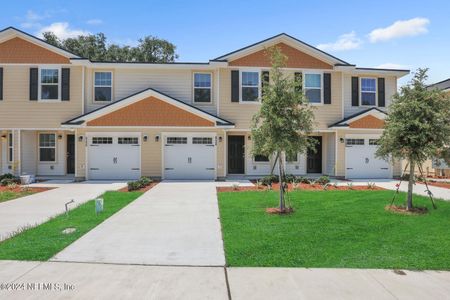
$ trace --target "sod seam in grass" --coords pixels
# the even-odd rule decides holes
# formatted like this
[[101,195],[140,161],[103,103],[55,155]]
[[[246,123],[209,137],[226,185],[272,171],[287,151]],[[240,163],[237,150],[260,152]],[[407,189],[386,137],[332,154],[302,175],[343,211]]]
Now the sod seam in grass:
[[[24,231],[15,236],[0,243],[0,259],[7,260],[25,260],[46,261],[101,223],[108,218],[143,194],[142,192],[112,192],[107,192],[102,196],[104,200],[104,211],[97,216],[95,213],[95,201],[93,200],[87,202],[70,211],[68,215],[61,214],[42,224]],[[76,228],[76,232],[69,234],[63,234],[62,231],[67,228]]]
[[[388,205],[393,195],[393,191],[306,191],[290,192],[289,197],[296,210],[294,214],[286,216],[272,215],[265,213],[266,207],[277,207],[278,193],[273,191],[269,192],[245,192],[226,192],[218,194],[221,220],[227,264],[231,266],[298,267],[369,268],[429,269],[450,270],[450,202],[437,201],[438,210],[432,209],[429,199],[419,196],[414,196],[414,204],[421,206],[426,206],[429,210],[429,214],[416,216],[401,215],[386,211],[384,207]],[[401,192],[396,203],[401,204],[406,195]]]

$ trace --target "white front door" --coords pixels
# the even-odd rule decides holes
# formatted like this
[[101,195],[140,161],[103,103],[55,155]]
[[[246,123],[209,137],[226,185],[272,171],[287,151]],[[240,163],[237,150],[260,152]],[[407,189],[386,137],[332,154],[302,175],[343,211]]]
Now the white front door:
[[140,150],[141,152],[140,137],[135,133],[131,134],[103,133],[93,134],[88,136],[87,146],[88,156],[88,179],[93,180],[124,180],[137,179],[141,176],[140,161]]
[[215,167],[216,163],[215,157],[216,153],[215,136],[206,134],[168,134],[164,136],[164,158],[163,179],[188,180],[193,180],[197,179],[206,180],[210,180],[215,179],[216,175]]
[[391,163],[375,157],[375,153],[377,149],[378,136],[358,136],[348,135],[345,140],[346,146],[346,178],[353,179],[361,178],[361,179],[392,178],[392,168]]

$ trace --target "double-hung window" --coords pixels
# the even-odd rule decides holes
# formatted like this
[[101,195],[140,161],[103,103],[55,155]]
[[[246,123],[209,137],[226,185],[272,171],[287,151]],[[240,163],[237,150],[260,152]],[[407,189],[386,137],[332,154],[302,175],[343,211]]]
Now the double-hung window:
[[322,103],[322,74],[310,74],[306,73],[305,75],[304,73],[304,85],[305,95],[309,102],[310,103],[318,104]]
[[361,105],[366,106],[375,106],[376,104],[376,92],[377,94],[376,85],[376,79],[374,78],[361,78]]
[[242,71],[241,74],[241,101],[244,102],[257,102],[259,101],[260,91],[260,76],[259,72],[251,71]]
[[54,162],[56,159],[56,139],[55,134],[44,133],[40,133],[42,134],[39,134],[39,160],[42,162]]
[[8,135],[8,162],[13,162],[13,135],[14,134],[10,133]]
[[194,102],[199,103],[211,103],[212,85],[211,73],[194,73]]
[[108,102],[112,100],[112,72],[95,72],[94,75],[94,101],[99,102]]
[[40,100],[60,100],[60,70],[53,68],[41,68],[40,71]]

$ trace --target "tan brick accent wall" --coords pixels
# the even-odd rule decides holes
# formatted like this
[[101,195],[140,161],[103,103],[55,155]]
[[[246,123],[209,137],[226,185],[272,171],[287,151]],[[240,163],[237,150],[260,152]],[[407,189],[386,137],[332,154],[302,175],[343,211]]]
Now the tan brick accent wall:
[[[318,59],[296,49],[283,43],[280,43],[275,46],[280,48],[283,54],[285,54],[288,58],[286,63],[288,68],[300,68],[323,69],[332,69],[332,66]],[[262,50],[237,59],[229,63],[230,66],[243,66],[266,67],[271,67],[270,58],[266,50]]]
[[365,128],[378,129],[382,129],[384,126],[384,120],[381,120],[371,115],[367,115],[369,116],[364,117],[353,122],[349,123],[349,127],[352,128]]
[[66,64],[71,63],[69,59],[53,52],[17,37],[6,41],[0,44],[0,63],[21,63],[44,64]]
[[154,97],[149,97],[108,114],[88,122],[87,126],[170,126],[213,127],[214,123],[182,109],[167,103]]

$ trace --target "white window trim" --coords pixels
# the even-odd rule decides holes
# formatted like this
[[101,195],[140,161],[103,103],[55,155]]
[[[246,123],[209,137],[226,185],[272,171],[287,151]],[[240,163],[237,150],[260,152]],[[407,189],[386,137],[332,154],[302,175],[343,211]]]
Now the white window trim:
[[[359,80],[359,105],[365,107],[377,107],[378,91],[377,77],[360,77]],[[363,94],[362,87],[362,79],[371,79],[375,80],[375,92],[367,91],[364,92],[367,93],[374,93],[375,95],[375,101],[374,105],[366,105],[362,104],[362,92]]]
[[[193,72],[192,79],[192,88],[193,86],[192,93],[192,102],[198,104],[211,104],[213,101],[213,73],[211,72]],[[206,74],[210,75],[210,88],[209,86],[210,92],[210,101],[206,102],[199,102],[195,101],[195,90],[197,87],[195,87],[195,74]],[[197,88],[205,89],[209,87],[199,87]]]
[[[93,80],[92,99],[93,103],[98,104],[102,104],[109,103],[113,102],[114,96],[113,90],[114,80],[114,76],[113,71],[109,70],[95,70],[94,69],[92,78]],[[111,99],[108,101],[99,101],[95,100],[95,88],[97,87],[110,87],[111,89]],[[96,85],[95,82],[95,74],[97,73],[110,73],[111,75],[111,86],[101,85]]]
[[[306,82],[306,76],[307,74],[312,75],[320,75],[320,91],[321,89],[320,98],[320,103],[308,102],[311,105],[315,106],[319,106],[324,105],[324,96],[323,77],[323,72],[317,71],[304,71],[303,69],[302,74],[302,86],[303,92],[306,98],[306,89],[307,89],[305,82]],[[317,88],[308,88],[309,89],[319,89]]]
[[[47,132],[39,132],[38,135],[38,162],[41,164],[51,163],[50,164],[57,162],[58,158],[57,157],[57,152],[58,136],[55,134],[57,133]],[[53,147],[46,147],[48,146],[42,147],[40,144],[40,136],[44,134],[49,134],[54,135],[55,139],[55,146]],[[55,149],[55,159],[52,161],[41,161],[40,153],[40,149],[42,148],[51,149]]]
[[271,162],[271,158],[272,157],[268,156],[268,161],[255,161],[255,155],[252,155],[252,163],[255,164],[270,164]]
[[[261,102],[261,88],[262,86],[261,81],[261,76],[262,72],[261,69],[240,69],[239,72],[239,103],[244,104],[260,104]],[[253,72],[258,73],[258,96],[257,101],[243,101],[242,98],[243,93],[242,92],[243,87],[256,87],[254,86],[243,86],[242,82],[243,82],[242,78],[243,72]]]
[[[7,144],[7,151],[8,149],[7,156],[7,160],[10,164],[11,163],[14,161],[14,144],[13,135],[12,133],[8,133]],[[11,156],[10,154],[11,152]]]
[[[61,102],[61,96],[62,74],[62,70],[61,66],[49,65],[43,65],[38,68],[38,102],[50,103]],[[54,69],[58,70],[58,85],[57,83],[58,89],[58,98],[56,99],[42,99],[42,93],[41,70],[45,70],[46,69]]]

